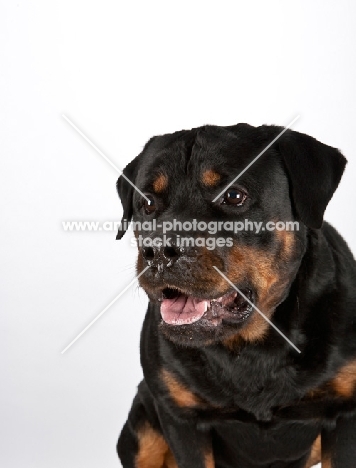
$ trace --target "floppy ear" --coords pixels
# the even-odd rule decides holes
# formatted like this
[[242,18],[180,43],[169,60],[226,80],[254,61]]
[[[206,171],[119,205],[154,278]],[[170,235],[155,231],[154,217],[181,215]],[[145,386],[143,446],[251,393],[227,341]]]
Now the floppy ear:
[[[123,209],[123,216],[121,222],[121,227],[123,228],[125,219],[127,221],[127,225],[131,221],[133,213],[133,203],[134,187],[126,180],[129,179],[134,185],[137,175],[138,169],[142,160],[143,155],[150,144],[156,137],[152,137],[146,144],[143,149],[141,153],[124,168],[123,173],[126,177],[126,178],[121,175],[118,179],[116,185],[117,191],[122,203]],[[119,229],[116,238],[118,240],[122,238],[126,231],[126,229]]]
[[[133,212],[133,197],[134,189],[130,183],[121,175],[118,179],[116,185],[117,191],[121,201],[123,208],[123,214],[121,222],[121,229],[119,229],[116,237],[116,241],[122,238],[126,231],[126,229],[123,229],[125,219],[128,223],[131,221]],[[136,177],[139,155],[124,168],[123,173],[130,181],[134,183]]]
[[319,229],[322,225],[324,212],[331,198],[339,183],[347,161],[338,149],[326,145],[307,135],[294,131],[287,130],[278,141],[279,150],[283,158],[289,178],[291,183],[293,200],[296,212],[300,219],[309,227]]

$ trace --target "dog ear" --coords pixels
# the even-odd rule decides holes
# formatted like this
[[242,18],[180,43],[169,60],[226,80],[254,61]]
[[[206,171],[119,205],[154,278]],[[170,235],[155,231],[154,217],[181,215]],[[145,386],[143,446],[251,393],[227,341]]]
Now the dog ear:
[[296,212],[302,222],[311,228],[319,229],[322,225],[324,212],[329,202],[341,179],[347,161],[338,149],[326,145],[307,135],[295,131],[287,130],[278,141],[279,150],[283,158],[291,184],[293,200]]
[[121,229],[119,229],[116,238],[117,240],[121,239],[124,235],[127,229],[124,230],[124,223],[126,220],[126,228],[130,222],[132,218],[133,212],[133,203],[134,187],[126,180],[128,179],[134,184],[135,184],[137,173],[144,154],[146,150],[155,137],[152,137],[146,144],[141,153],[124,168],[123,173],[125,177],[124,178],[122,174],[118,179],[116,185],[117,191],[121,201],[123,208],[123,214],[121,222]]
[[[118,240],[122,238],[125,233],[127,229],[124,229],[124,223],[130,223],[133,213],[133,199],[134,189],[130,183],[121,175],[118,179],[116,185],[117,191],[121,201],[123,208],[123,215],[121,221],[121,226],[118,231],[116,238]],[[124,168],[123,173],[130,181],[134,183],[136,176],[138,164],[139,155]]]

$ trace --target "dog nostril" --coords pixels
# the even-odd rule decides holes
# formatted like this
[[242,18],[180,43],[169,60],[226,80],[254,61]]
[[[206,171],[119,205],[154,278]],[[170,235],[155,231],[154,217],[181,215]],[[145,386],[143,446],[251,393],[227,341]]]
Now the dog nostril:
[[165,257],[168,259],[174,259],[178,257],[179,255],[178,251],[173,247],[167,247],[169,246],[165,247],[163,252]]
[[154,251],[152,247],[144,247],[142,250],[143,257],[147,260],[153,260],[155,255]]

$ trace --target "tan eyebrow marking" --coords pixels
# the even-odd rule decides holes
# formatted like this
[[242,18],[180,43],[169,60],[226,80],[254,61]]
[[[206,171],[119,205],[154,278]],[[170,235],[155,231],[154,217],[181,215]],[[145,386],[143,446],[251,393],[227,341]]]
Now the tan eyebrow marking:
[[211,169],[210,169],[203,171],[201,178],[202,183],[208,187],[212,187],[216,185],[220,180],[221,178],[220,174],[215,171]]
[[156,178],[153,183],[153,188],[155,193],[160,193],[164,191],[167,188],[168,184],[168,177],[164,174],[159,174]]

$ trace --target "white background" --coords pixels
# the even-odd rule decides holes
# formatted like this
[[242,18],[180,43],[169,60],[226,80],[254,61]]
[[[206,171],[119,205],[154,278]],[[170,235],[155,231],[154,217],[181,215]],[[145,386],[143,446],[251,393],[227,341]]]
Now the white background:
[[133,286],[64,356],[59,353],[134,277],[135,251],[129,245],[129,237],[115,242],[115,233],[65,233],[60,225],[63,220],[119,220],[123,211],[115,190],[116,173],[60,116],[65,113],[122,169],[140,150],[150,136],[209,123],[227,125],[239,122],[286,124],[298,114],[302,115],[294,128],[342,150],[349,160],[345,175],[325,217],[335,225],[356,252],[355,194],[356,157],[355,112],[356,98],[355,33],[356,3],[349,1],[230,1],[212,2],[36,1],[32,2],[1,0],[0,14],[1,94],[0,182],[1,192],[1,404],[0,465],[6,468],[119,467],[115,451],[116,439],[124,422],[141,375],[138,351],[139,335],[147,301],[143,292]]

